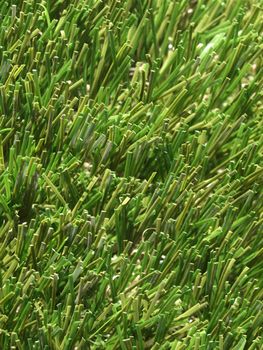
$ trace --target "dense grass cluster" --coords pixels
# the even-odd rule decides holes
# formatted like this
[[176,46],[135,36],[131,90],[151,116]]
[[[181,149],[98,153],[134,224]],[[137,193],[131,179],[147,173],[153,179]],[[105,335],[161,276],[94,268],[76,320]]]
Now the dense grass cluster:
[[0,349],[44,350],[98,349],[247,350],[262,349],[263,319],[263,197],[263,169],[262,165],[263,135],[262,81],[263,81],[262,1],[220,0],[24,0],[4,1],[0,2],[1,23],[0,40]]

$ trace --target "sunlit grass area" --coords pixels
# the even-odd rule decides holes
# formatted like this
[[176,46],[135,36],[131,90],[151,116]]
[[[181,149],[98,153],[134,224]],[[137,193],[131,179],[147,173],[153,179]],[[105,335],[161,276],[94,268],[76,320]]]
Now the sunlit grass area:
[[0,350],[47,350],[144,350],[261,350],[263,342],[263,209],[263,88],[263,14],[261,1],[220,0],[55,0],[4,1],[0,2],[0,325]]

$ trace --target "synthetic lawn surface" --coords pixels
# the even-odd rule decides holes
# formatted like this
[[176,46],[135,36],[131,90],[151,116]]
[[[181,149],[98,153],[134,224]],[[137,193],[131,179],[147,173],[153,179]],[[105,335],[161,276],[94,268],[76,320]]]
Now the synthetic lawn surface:
[[1,1],[0,6],[0,332],[0,349],[30,350],[34,349],[69,350],[73,349],[244,350],[263,349],[263,237],[263,170],[262,166],[263,134],[262,82],[263,24],[262,1],[224,0],[167,1],[163,0],[85,0]]

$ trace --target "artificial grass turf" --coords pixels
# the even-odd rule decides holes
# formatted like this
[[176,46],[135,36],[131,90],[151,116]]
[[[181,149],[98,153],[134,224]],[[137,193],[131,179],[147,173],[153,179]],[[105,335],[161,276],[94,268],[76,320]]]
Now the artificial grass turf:
[[262,231],[262,131],[262,5],[260,1],[207,0],[189,1],[139,0],[17,1],[0,1],[1,24],[0,34],[0,349],[128,349],[198,349],[243,350],[262,349],[262,298],[263,294]]

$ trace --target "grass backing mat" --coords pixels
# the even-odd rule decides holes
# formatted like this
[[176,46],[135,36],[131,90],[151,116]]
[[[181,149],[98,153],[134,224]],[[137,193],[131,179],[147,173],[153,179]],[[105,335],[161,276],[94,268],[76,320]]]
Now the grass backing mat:
[[261,1],[225,0],[166,1],[162,0],[55,0],[0,1],[1,22],[0,40],[0,349],[37,350],[101,349],[244,350],[262,349],[263,319],[262,305],[263,289],[263,198],[263,171],[262,164],[263,136],[262,80],[263,26]]

